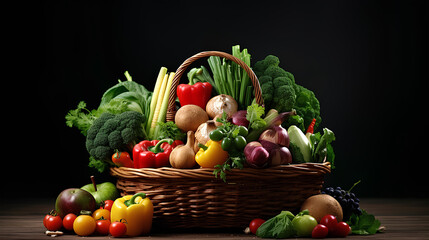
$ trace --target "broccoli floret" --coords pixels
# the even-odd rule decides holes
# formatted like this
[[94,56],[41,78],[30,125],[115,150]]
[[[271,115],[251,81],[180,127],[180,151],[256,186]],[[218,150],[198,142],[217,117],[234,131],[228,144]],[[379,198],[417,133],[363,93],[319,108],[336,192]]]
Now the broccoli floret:
[[276,90],[274,90],[273,102],[277,103],[275,108],[280,112],[286,112],[291,111],[295,103],[296,96],[295,93],[293,86],[289,85],[283,85],[274,89]]
[[101,127],[103,127],[105,121],[107,121],[107,120],[115,117],[115,115],[110,113],[103,113],[105,114],[101,114],[99,118],[95,120],[94,121],[91,127],[88,129],[87,134],[87,138],[94,139],[99,131]]
[[258,79],[260,83],[260,85],[262,85],[266,83],[272,83],[272,78],[269,76],[264,75],[264,76],[259,77],[259,79]]
[[270,76],[274,79],[278,77],[286,77],[288,76],[287,71],[277,66],[270,66],[265,70],[264,75],[266,75]]
[[272,82],[268,82],[266,83],[261,85],[261,90],[263,99],[266,106],[271,106],[272,101],[274,93],[273,83]]
[[260,84],[261,88],[262,96],[264,100],[264,102],[266,106],[270,106],[273,97],[274,91],[272,79],[270,76],[261,76],[259,79]]
[[[294,107],[296,110],[298,115],[302,117],[304,121],[304,127],[308,127],[314,117],[316,121],[314,128],[315,130],[319,126],[322,120],[320,116],[320,104],[316,97],[315,96],[314,92],[302,86],[298,85],[295,86],[295,87],[297,95],[296,99],[296,103]],[[301,129],[304,131],[307,129]]]
[[[305,131],[314,118],[316,119],[315,130],[321,124],[320,109],[320,104],[313,92],[297,84],[293,74],[279,67],[280,61],[276,56],[268,55],[266,58],[260,61],[256,62],[253,69],[260,82],[262,94],[266,108],[271,109],[273,108],[281,112],[289,111],[293,109],[297,111],[298,116],[295,117],[294,121],[299,123],[301,130]],[[291,121],[289,121],[283,125],[287,127],[291,125]]]
[[117,130],[113,130],[108,136],[109,147],[112,149],[120,149],[122,145],[122,140],[121,131]]
[[90,150],[90,155],[92,156],[96,159],[107,159],[111,157],[113,153],[113,152],[110,151],[110,147],[108,146],[94,146],[96,147]]
[[253,68],[253,69],[255,73],[258,77],[263,74],[268,67],[273,66],[277,67],[279,64],[280,63],[279,58],[273,55],[267,55],[265,59],[260,61],[256,62]]
[[274,88],[276,88],[286,85],[290,86],[294,88],[294,83],[290,78],[286,77],[277,77],[273,79]]
[[[86,142],[86,148],[89,153],[95,160],[99,160],[107,162],[111,162],[111,156],[116,150],[123,151],[132,151],[132,147],[140,140],[146,137],[143,131],[144,115],[138,112],[132,111],[129,111],[116,115],[108,113],[104,113],[97,119],[96,119],[91,127],[88,131]],[[97,170],[102,171],[102,168]]]

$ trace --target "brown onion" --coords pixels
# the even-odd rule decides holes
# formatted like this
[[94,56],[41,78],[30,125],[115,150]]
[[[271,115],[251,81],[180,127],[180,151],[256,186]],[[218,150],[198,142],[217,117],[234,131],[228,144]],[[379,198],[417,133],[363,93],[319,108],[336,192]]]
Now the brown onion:
[[210,132],[216,129],[215,121],[211,120],[208,120],[208,121],[200,125],[195,133],[195,137],[198,143],[200,143],[204,145],[210,138],[209,136]]
[[206,106],[206,111],[209,116],[212,120],[217,115],[222,114],[225,112],[230,118],[238,109],[238,105],[235,99],[228,95],[224,94],[221,94],[214,97],[209,100]]

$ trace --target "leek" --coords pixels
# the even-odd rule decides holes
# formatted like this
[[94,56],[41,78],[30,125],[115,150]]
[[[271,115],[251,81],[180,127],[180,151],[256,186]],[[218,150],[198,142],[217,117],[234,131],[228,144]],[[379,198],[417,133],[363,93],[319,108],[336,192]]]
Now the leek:
[[168,79],[168,75],[164,75],[164,77],[161,84],[158,95],[158,97],[156,100],[156,105],[150,127],[149,132],[149,139],[152,139],[152,137],[154,133],[154,128],[155,128],[159,113],[161,107],[162,101],[167,83]]
[[155,128],[152,127],[151,130],[153,133],[152,139],[157,139],[158,137],[160,127],[158,123],[161,122],[165,122],[166,115],[167,111],[171,87],[172,85],[172,81],[175,75],[174,71],[168,74],[168,80],[166,86],[162,101],[160,102],[162,103],[160,108],[159,111],[157,120],[155,123]]
[[154,90],[151,101],[150,107],[149,116],[147,120],[146,128],[146,132],[149,132],[152,124],[152,120],[154,116],[155,110],[157,103],[159,92],[163,81],[165,76],[167,72],[167,68],[163,67],[161,67],[161,68],[158,75]]

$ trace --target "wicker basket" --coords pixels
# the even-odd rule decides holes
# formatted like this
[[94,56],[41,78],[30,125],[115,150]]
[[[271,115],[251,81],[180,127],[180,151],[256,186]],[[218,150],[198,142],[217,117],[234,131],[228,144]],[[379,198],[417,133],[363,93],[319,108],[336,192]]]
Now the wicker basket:
[[[262,169],[245,168],[241,170],[235,169],[227,173],[227,184],[213,176],[213,169],[204,168],[194,169],[178,169],[166,167],[160,168],[148,168],[138,169],[121,167],[117,168],[111,168],[111,175],[118,179],[117,186],[122,195],[132,194],[144,191],[154,204],[154,224],[169,228],[192,228],[196,227],[207,228],[242,227],[248,225],[251,220],[257,217],[268,218],[278,214],[283,210],[296,211],[305,199],[312,195],[320,193],[325,174],[330,173],[330,162],[314,163],[284,165]],[[199,53],[187,59],[177,70],[172,84],[167,115],[167,120],[173,120],[176,109],[175,101],[176,97],[176,89],[180,79],[188,66],[194,61],[202,57],[215,56],[223,57],[235,62],[245,69],[251,80],[255,90],[255,98],[258,104],[263,104],[259,82],[255,74],[245,63],[229,54],[215,51],[208,51]]]

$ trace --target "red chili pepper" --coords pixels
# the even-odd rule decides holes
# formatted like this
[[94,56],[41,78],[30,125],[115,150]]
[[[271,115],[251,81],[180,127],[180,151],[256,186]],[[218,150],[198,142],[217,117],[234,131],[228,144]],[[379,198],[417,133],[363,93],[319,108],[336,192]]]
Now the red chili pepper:
[[120,152],[118,151],[112,155],[112,159],[113,163],[119,166],[120,167],[134,167],[133,161],[132,161],[129,153],[127,152]]
[[193,85],[186,84],[182,84],[178,85],[177,90],[177,94],[181,106],[192,104],[199,106],[203,109],[205,110],[207,102],[208,102],[211,97],[212,86],[210,83],[206,82],[202,83],[203,82],[198,82]]
[[179,140],[174,141],[171,139],[165,139],[161,140],[151,140],[153,141],[146,140],[142,141],[138,144],[134,146],[133,152],[134,168],[156,168],[161,167],[170,166],[169,161],[169,157],[172,150],[178,145],[183,144],[183,142]]
[[316,120],[314,117],[308,128],[306,132],[307,133],[313,134],[314,132],[314,128]]

